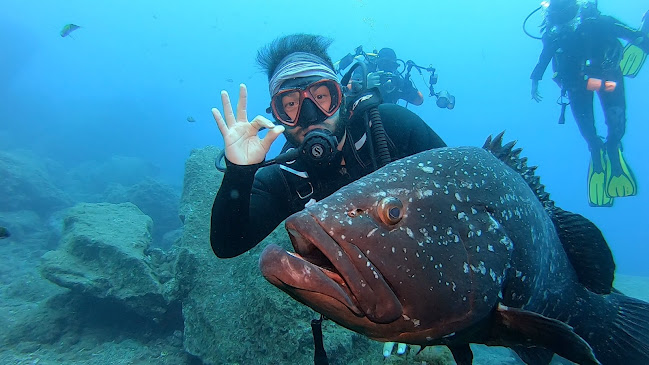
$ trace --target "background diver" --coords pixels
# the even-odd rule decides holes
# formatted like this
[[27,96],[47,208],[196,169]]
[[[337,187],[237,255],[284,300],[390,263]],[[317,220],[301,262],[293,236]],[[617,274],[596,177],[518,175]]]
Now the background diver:
[[[623,75],[634,76],[639,70],[649,49],[649,40],[646,33],[629,27],[612,17],[600,14],[595,4],[587,1],[565,0],[552,0],[547,7],[543,24],[543,48],[538,62],[531,75],[532,84],[531,93],[533,99],[539,103],[541,97],[538,91],[538,85],[548,65],[552,60],[555,80],[562,90],[562,97],[568,95],[572,112],[582,135],[588,144],[591,155],[588,177],[588,197],[590,206],[612,206],[614,197],[623,197],[637,195],[637,184],[631,170],[622,155],[621,140],[625,132],[626,116],[626,106]],[[604,113],[608,134],[605,142],[597,135],[593,107],[594,92],[598,94]],[[619,38],[627,41],[634,46],[623,49]]]
[[423,71],[428,72],[430,78],[426,81],[431,96],[435,96],[437,106],[441,108],[453,109],[455,105],[455,97],[445,90],[437,92],[433,89],[438,79],[436,69],[431,66],[425,67],[417,65],[413,60],[404,61],[398,58],[393,48],[384,48],[367,54],[360,45],[355,50],[354,54],[349,53],[340,60],[334,63],[336,70],[340,74],[356,61],[364,64],[366,75],[362,75],[361,69],[357,69],[348,88],[352,89],[358,88],[364,76],[367,80],[367,89],[377,88],[384,102],[396,104],[400,100],[404,100],[406,105],[411,104],[418,106],[423,104],[424,96],[416,87],[411,78],[412,69],[416,69],[423,78]]

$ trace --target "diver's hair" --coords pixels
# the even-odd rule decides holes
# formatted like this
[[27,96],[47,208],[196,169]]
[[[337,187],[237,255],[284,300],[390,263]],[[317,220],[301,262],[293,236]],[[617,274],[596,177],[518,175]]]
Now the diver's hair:
[[303,52],[312,54],[317,56],[326,62],[329,67],[334,70],[333,62],[327,52],[327,48],[332,44],[333,40],[321,36],[301,33],[279,37],[269,44],[260,49],[257,53],[256,60],[258,64],[267,75],[269,82],[280,62],[288,55],[295,52]]

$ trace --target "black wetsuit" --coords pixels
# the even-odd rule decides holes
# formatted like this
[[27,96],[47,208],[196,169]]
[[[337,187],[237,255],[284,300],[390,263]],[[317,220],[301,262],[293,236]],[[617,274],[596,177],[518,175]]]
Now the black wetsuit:
[[[617,149],[625,132],[626,116],[626,107],[623,75],[619,65],[622,56],[623,48],[618,38],[633,41],[642,37],[642,33],[630,28],[612,17],[601,15],[594,15],[583,19],[575,29],[569,26],[550,28],[543,36],[543,49],[538,62],[531,75],[531,80],[540,80],[551,60],[556,73],[555,80],[567,93],[572,111],[581,133],[593,154],[604,146],[596,131],[593,107],[593,92],[586,89],[588,78],[595,78],[605,81],[613,81],[617,83],[614,92],[598,91],[598,95],[604,111],[606,124],[608,128],[607,143],[608,154],[617,156]],[[649,41],[646,36],[638,46],[649,52]],[[612,159],[612,163],[618,162]]]
[[[220,188],[216,196],[212,210],[210,238],[213,251],[218,257],[225,258],[238,256],[254,247],[291,214],[301,210],[312,199],[318,201],[328,196],[340,188],[374,171],[363,118],[355,118],[346,124],[346,138],[342,153],[346,165],[327,170],[312,168],[301,164],[299,160],[293,163],[281,165],[277,164],[262,168],[258,165],[242,166],[229,163]],[[390,104],[383,104],[378,107],[387,136],[392,159],[396,160],[428,149],[446,146],[442,139],[419,117],[404,107]]]

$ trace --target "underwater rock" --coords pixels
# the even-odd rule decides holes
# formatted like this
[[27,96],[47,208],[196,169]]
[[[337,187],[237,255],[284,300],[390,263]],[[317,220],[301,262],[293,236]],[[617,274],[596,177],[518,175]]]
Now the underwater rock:
[[[299,304],[266,282],[258,268],[259,254],[268,243],[289,245],[287,232],[282,224],[256,247],[249,252],[232,259],[219,259],[212,252],[209,241],[211,212],[213,201],[223,176],[213,165],[219,149],[211,147],[193,151],[185,166],[184,186],[180,207],[181,217],[184,221],[183,235],[176,264],[176,274],[182,303],[184,320],[184,349],[208,364],[304,364],[313,363],[313,339],[309,320],[319,316],[307,307]],[[326,349],[336,361],[331,364],[353,364],[375,358],[381,354],[382,345],[338,326],[327,320],[323,325],[324,340]]]
[[115,300],[139,314],[151,318],[164,314],[175,297],[175,283],[171,258],[165,256],[164,252],[157,250],[149,250],[152,220],[131,203],[115,204],[102,203],[98,204],[84,203],[70,208],[64,220],[63,234],[60,246],[57,250],[48,252],[42,257],[41,273],[45,278],[58,285],[87,296]]
[[117,184],[127,187],[137,184],[148,178],[156,179],[159,176],[160,168],[154,164],[138,157],[118,156],[112,156],[104,161],[93,161],[85,162],[76,167],[69,170],[65,180],[65,190],[78,201],[95,202],[104,201],[106,191],[112,185]]
[[31,210],[37,213],[41,218],[45,218],[53,212],[73,205],[71,198],[54,184],[46,166],[47,161],[37,158],[28,152],[0,152],[0,190],[0,206],[3,211]]
[[117,203],[130,202],[134,204],[144,213],[150,217],[153,221],[152,233],[154,246],[166,249],[172,247],[164,242],[164,235],[169,232],[179,229],[182,223],[178,214],[179,202],[180,198],[178,194],[172,187],[151,178],[145,178],[144,180],[132,186],[125,188],[118,184],[111,185],[107,190],[105,201],[112,203]]

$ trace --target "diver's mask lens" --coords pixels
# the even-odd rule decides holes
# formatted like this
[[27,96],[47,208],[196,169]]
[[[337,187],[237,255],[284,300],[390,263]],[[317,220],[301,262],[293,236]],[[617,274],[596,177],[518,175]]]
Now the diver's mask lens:
[[305,99],[310,99],[317,108],[327,117],[331,117],[339,108],[341,104],[342,94],[340,85],[335,80],[323,79],[318,81],[311,83],[301,88],[293,88],[281,90],[272,97],[271,102],[271,107],[273,114],[277,120],[288,126],[294,126],[297,124],[301,108]]

